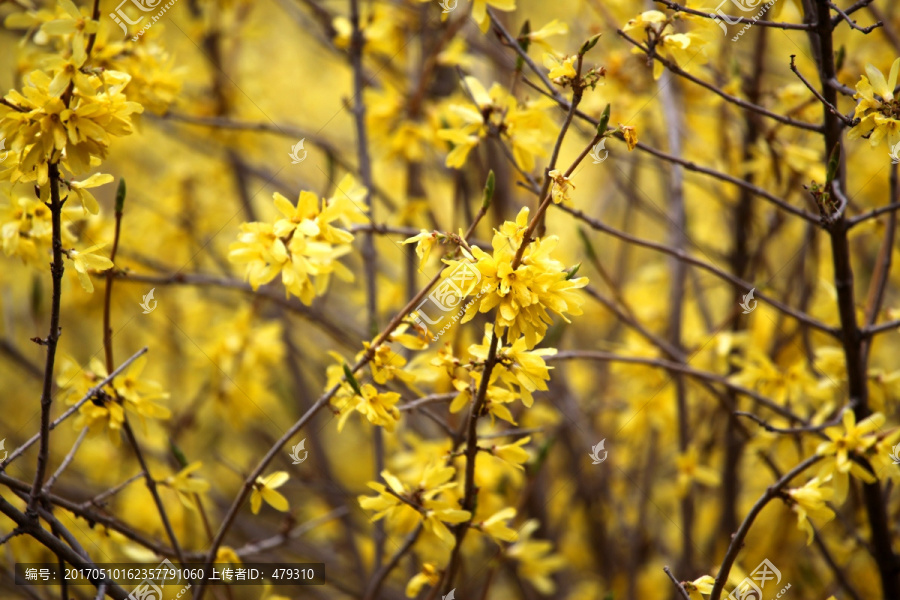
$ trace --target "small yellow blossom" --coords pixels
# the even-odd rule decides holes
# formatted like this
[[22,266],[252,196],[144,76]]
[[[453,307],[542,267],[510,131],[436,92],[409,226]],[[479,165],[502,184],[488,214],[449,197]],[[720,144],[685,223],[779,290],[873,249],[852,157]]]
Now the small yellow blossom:
[[263,500],[277,510],[285,513],[289,508],[289,504],[286,498],[274,489],[282,486],[289,478],[288,472],[279,471],[264,477],[258,477],[254,483],[251,495],[251,509],[254,515],[259,513]]
[[798,528],[807,533],[807,546],[813,541],[814,531],[809,519],[811,516],[826,523],[834,517],[834,513],[825,503],[834,497],[834,489],[827,487],[822,487],[824,481],[816,477],[800,488],[788,490],[788,494],[792,501],[792,509],[797,513],[798,521]]
[[194,476],[193,473],[202,467],[202,462],[198,461],[188,465],[176,474],[163,481],[163,484],[173,489],[184,506],[191,510],[195,510],[194,494],[199,494],[208,491],[210,485],[206,480]]
[[82,287],[87,293],[92,293],[94,289],[88,270],[106,271],[115,265],[108,258],[94,254],[94,252],[102,248],[105,244],[98,244],[85,249],[81,251],[71,250],[67,251],[66,256],[72,263]]

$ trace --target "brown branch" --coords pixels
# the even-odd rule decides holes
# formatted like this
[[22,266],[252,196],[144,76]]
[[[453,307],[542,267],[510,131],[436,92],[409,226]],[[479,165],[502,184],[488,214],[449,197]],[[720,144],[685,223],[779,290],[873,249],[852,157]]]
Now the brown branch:
[[62,278],[64,273],[61,217],[64,200],[60,199],[60,172],[57,162],[50,162],[49,169],[50,205],[52,228],[52,248],[53,260],[51,264],[52,291],[50,324],[48,336],[43,342],[47,349],[42,392],[40,401],[41,409],[40,442],[37,466],[26,512],[32,519],[37,520],[36,508],[44,482],[44,478],[49,457],[50,411],[51,410],[55,360],[60,331],[60,310],[62,290]]

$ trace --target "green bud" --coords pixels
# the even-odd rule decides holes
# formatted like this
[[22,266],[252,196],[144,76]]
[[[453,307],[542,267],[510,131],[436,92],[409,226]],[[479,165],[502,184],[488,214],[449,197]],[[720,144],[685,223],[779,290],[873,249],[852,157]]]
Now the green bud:
[[116,194],[115,211],[116,214],[122,214],[125,200],[126,196],[126,183],[124,178],[120,178]]
[[598,33],[590,38],[584,43],[579,51],[579,54],[584,55],[595,46],[598,42],[601,35]]
[[182,469],[186,467],[188,464],[186,457],[181,449],[170,438],[169,445],[171,450],[177,461]]
[[495,175],[492,169],[490,170],[483,192],[482,209],[486,211],[490,207],[495,189]]
[[362,396],[362,392],[359,384],[348,365],[345,362],[342,366],[346,378],[348,382],[354,390],[358,395]]
[[611,105],[608,103],[605,108],[601,116],[600,121],[598,125],[597,130],[598,135],[603,136],[607,131],[608,125],[610,118]]
[[838,142],[834,147],[831,153],[828,164],[826,176],[826,185],[830,184],[834,179],[837,174],[840,164],[841,147]]

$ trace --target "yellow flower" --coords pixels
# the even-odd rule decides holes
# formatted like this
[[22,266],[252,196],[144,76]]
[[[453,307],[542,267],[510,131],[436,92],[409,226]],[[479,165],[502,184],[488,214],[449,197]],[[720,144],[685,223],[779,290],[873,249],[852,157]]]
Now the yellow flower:
[[430,232],[423,229],[420,233],[403,241],[402,244],[416,243],[416,253],[420,260],[419,265],[421,267],[423,263],[427,260],[434,246],[439,238],[439,233],[432,231]]
[[711,592],[715,582],[715,579],[711,576],[705,575],[691,582],[683,582],[682,585],[687,592],[691,600],[703,600],[701,595],[709,595]]
[[473,0],[472,17],[478,24],[482,32],[486,32],[490,21],[487,11],[488,6],[494,7],[498,10],[508,12],[512,11],[516,9],[516,4],[515,0]]
[[[499,341],[496,353],[497,363],[492,373],[492,381],[499,380],[508,386],[512,390],[518,387],[518,392],[522,397],[523,404],[527,407],[533,406],[533,399],[532,392],[539,390],[544,391],[548,389],[546,383],[549,379],[549,372],[551,368],[546,365],[543,357],[555,355],[557,351],[552,348],[545,348],[529,351],[525,338],[521,337],[511,345],[505,345]],[[484,363],[487,359],[493,334],[490,325],[486,324],[482,345],[471,345],[468,350],[469,354],[478,361]]]
[[282,486],[289,478],[288,472],[279,471],[264,477],[258,477],[253,485],[253,490],[251,496],[251,509],[254,515],[259,513],[263,500],[277,510],[285,513],[289,508],[289,504],[286,498],[274,489]]
[[549,53],[544,53],[543,58],[544,66],[549,69],[548,78],[559,84],[563,84],[567,81],[574,80],[577,76],[577,72],[573,63],[578,59],[575,55],[565,57],[561,60]]
[[566,563],[564,556],[552,552],[552,544],[548,541],[531,539],[532,534],[537,530],[540,523],[536,520],[529,520],[522,527],[518,535],[518,541],[507,549],[506,555],[518,561],[518,572],[521,577],[528,580],[541,594],[550,596],[555,590],[555,585],[550,575],[564,567]]
[[84,211],[95,215],[99,213],[99,205],[97,201],[94,197],[87,189],[99,187],[114,180],[113,176],[108,174],[101,174],[97,173],[82,181],[73,181],[67,183],[68,187],[73,191],[80,201]]
[[691,483],[696,482],[707,486],[714,487],[719,485],[720,481],[718,474],[713,469],[699,465],[697,448],[692,446],[687,452],[677,457],[676,461],[678,469],[678,486],[680,494],[684,495]]
[[94,288],[88,270],[91,269],[101,271],[107,270],[115,266],[108,258],[94,254],[93,253],[103,247],[105,244],[98,244],[90,247],[80,252],[73,249],[67,251],[66,257],[72,261],[73,265],[83,289],[89,293],[92,293]]
[[516,531],[507,526],[504,522],[515,517],[517,512],[515,508],[508,507],[499,511],[484,521],[474,524],[475,527],[488,534],[496,541],[515,542],[518,538]]
[[816,476],[801,488],[787,490],[792,502],[792,509],[797,513],[798,521],[798,528],[807,533],[808,538],[807,546],[813,541],[814,531],[809,520],[810,516],[827,522],[834,517],[834,513],[825,503],[834,496],[834,490],[830,488],[822,488],[823,480]]
[[186,466],[174,476],[170,476],[162,483],[172,488],[176,493],[179,499],[186,508],[193,510],[195,509],[194,494],[199,494],[208,491],[210,484],[205,480],[191,475],[196,471],[202,467],[202,462],[198,461]]
[[854,412],[850,409],[845,409],[842,416],[843,427],[830,427],[824,431],[831,441],[820,444],[815,452],[824,458],[818,477],[822,480],[832,476],[836,502],[842,503],[846,497],[849,484],[849,473],[868,483],[875,483],[875,477],[864,467],[852,459],[853,454],[862,455],[879,440],[874,434],[886,422],[882,413],[875,413],[857,423]]
[[246,264],[245,276],[254,289],[272,280],[280,273],[287,294],[295,295],[307,304],[327,290],[331,273],[347,281],[354,279],[352,273],[336,259],[350,252],[353,235],[347,231],[334,226],[335,221],[346,225],[364,218],[365,206],[360,203],[366,192],[365,188],[357,185],[353,177],[347,176],[337,186],[338,193],[323,202],[313,193],[305,191],[301,192],[296,206],[278,193],[274,193],[274,204],[283,217],[273,223],[263,222],[242,223],[238,241],[230,245],[229,258],[233,263]]
[[441,574],[433,563],[425,562],[422,566],[422,570],[411,578],[407,585],[405,592],[407,597],[412,598],[416,597],[424,586],[427,585],[432,587],[438,584],[441,576]]
[[529,40],[539,45],[548,51],[553,50],[545,40],[551,36],[568,34],[569,28],[567,24],[556,19],[554,19],[538,30],[530,33],[526,36]]
[[567,177],[556,169],[549,171],[548,176],[552,181],[551,192],[551,196],[554,203],[559,204],[566,202],[570,199],[569,190],[570,186],[573,190],[576,187],[571,182],[569,177]]
[[876,146],[882,139],[887,138],[889,146],[893,146],[900,142],[900,121],[896,118],[900,109],[900,100],[894,98],[893,91],[897,84],[898,74],[900,70],[900,58],[896,58],[892,64],[889,76],[885,79],[884,74],[871,64],[866,64],[866,75],[862,76],[856,86],[857,93],[853,96],[858,102],[853,117],[860,120],[848,133],[848,139],[856,139],[860,137],[868,137],[871,145]]
[[631,151],[636,147],[638,140],[635,126],[628,126],[620,125],[619,129],[620,129],[625,139],[628,150]]
[[221,565],[223,563],[233,565],[241,565],[242,563],[241,559],[232,547],[223,545],[219,547],[214,562]]
[[416,487],[409,487],[387,470],[380,473],[387,485],[371,481],[368,486],[379,494],[375,496],[359,496],[358,500],[362,509],[376,511],[370,520],[375,521],[383,518],[405,533],[412,530],[420,521],[426,530],[435,535],[441,542],[450,547],[455,546],[455,538],[444,523],[459,523],[467,521],[472,517],[470,512],[454,508],[454,504],[436,498],[444,492],[457,487],[457,483],[451,480],[456,473],[453,467],[431,462],[425,469]]
[[393,392],[379,392],[375,386],[370,384],[361,385],[360,393],[349,396],[345,395],[340,397],[336,396],[335,401],[340,403],[340,417],[337,425],[339,433],[342,430],[347,419],[354,411],[361,413],[371,424],[383,426],[387,431],[392,432],[400,417],[400,411],[395,405],[400,399],[400,394]]
[[[510,233],[517,234],[520,217],[527,216],[524,208],[515,224],[508,222],[495,231],[492,241],[493,253],[488,254],[477,246],[472,246],[472,254],[463,258],[467,263],[472,261],[483,277],[479,286],[483,292],[476,302],[470,304],[461,322],[468,322],[479,312],[487,312],[497,307],[497,331],[508,326],[507,339],[517,339],[524,335],[526,348],[533,348],[544,336],[551,321],[547,311],[552,311],[569,323],[566,313],[579,316],[583,299],[575,290],[588,284],[587,278],[570,279],[566,267],[549,256],[560,240],[555,236],[535,240],[525,249],[521,263],[513,270],[512,265],[518,246],[511,244]],[[462,261],[446,260],[446,274],[452,273]]]
[[526,463],[529,459],[529,454],[521,447],[530,442],[532,437],[528,436],[509,444],[491,446],[490,453],[504,462],[512,465],[519,470],[524,470],[522,464]]

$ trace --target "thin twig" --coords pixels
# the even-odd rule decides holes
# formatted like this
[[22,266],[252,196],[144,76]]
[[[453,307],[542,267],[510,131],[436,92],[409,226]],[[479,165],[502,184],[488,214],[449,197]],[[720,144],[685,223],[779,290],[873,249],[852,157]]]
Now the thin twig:
[[666,574],[677,588],[679,591],[679,595],[687,600],[691,600],[690,596],[684,588],[682,584],[677,580],[671,572],[668,566],[664,566],[663,569]]
[[[722,18],[730,24],[748,24],[756,26],[776,28],[786,30],[809,30],[812,26],[804,23],[800,24],[760,20],[756,20],[750,17],[739,17],[724,15]],[[711,13],[686,7],[669,0],[652,0],[655,2],[663,4],[668,8],[677,12],[703,17],[708,19],[717,18],[715,13]]]

